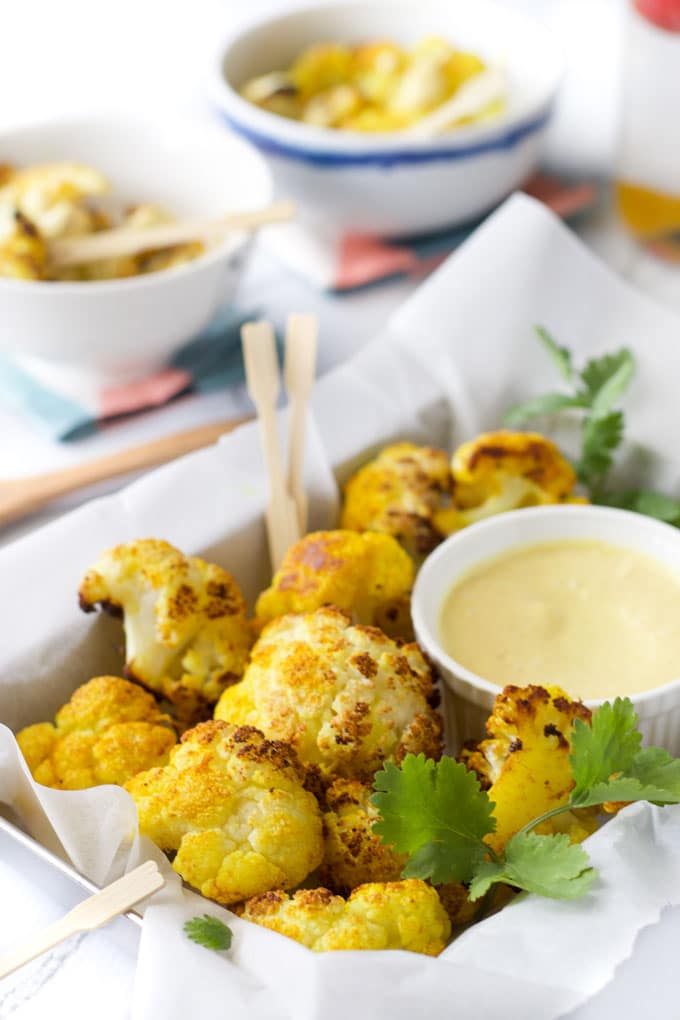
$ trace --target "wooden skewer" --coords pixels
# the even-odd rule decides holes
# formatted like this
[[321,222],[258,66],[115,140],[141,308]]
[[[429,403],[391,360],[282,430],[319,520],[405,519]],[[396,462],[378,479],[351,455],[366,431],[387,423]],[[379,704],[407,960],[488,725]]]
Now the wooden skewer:
[[280,389],[280,376],[273,329],[270,323],[264,321],[245,324],[241,329],[248,392],[256,408],[261,431],[270,487],[270,495],[266,517],[272,571],[278,568],[288,548],[298,540],[300,535],[295,504],[288,492],[285,484],[276,424],[276,404]]
[[35,935],[19,948],[0,959],[0,980],[74,934],[95,929],[102,926],[163,886],[166,882],[154,861],[148,861],[79,904],[62,918]]
[[490,67],[466,81],[456,92],[452,98],[412,125],[404,129],[401,133],[413,137],[427,138],[443,133],[455,122],[465,117],[469,117],[478,113],[486,106],[505,95],[507,90],[507,79],[505,71],[499,67]]
[[294,212],[294,204],[288,200],[281,200],[262,209],[231,214],[215,219],[197,219],[142,228],[116,228],[80,237],[58,239],[50,242],[48,254],[50,264],[54,267],[62,267],[108,258],[133,255],[145,250],[163,248],[198,240],[218,239],[233,230],[254,230],[262,226],[290,219]]
[[177,433],[100,458],[50,473],[18,479],[0,480],[0,528],[37,510],[53,500],[84,487],[116,477],[151,467],[174,459],[185,454],[212,444],[221,436],[249,420],[247,417],[234,420],[220,421]]
[[289,438],[287,488],[296,505],[298,523],[300,535],[305,535],[307,528],[308,506],[303,476],[306,415],[308,396],[314,381],[317,349],[318,321],[315,316],[308,314],[291,314],[288,319],[285,341],[285,361],[284,374],[290,409],[290,433]]

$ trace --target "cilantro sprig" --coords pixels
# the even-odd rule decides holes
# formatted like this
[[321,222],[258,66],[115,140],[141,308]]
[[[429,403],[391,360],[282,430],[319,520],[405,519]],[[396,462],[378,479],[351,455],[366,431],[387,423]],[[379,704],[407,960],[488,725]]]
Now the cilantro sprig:
[[585,486],[592,502],[631,510],[680,526],[680,502],[660,493],[645,489],[610,492],[607,483],[607,477],[623,439],[625,428],[625,414],[617,405],[632,380],[635,370],[633,354],[627,348],[589,360],[581,370],[575,368],[570,350],[558,344],[544,327],[538,326],[536,332],[539,340],[549,355],[565,387],[565,391],[556,391],[534,397],[513,407],[504,416],[504,425],[516,427],[538,416],[568,410],[581,413],[581,449],[575,468],[579,481]]
[[494,804],[465,765],[444,757],[437,763],[421,756],[407,755],[399,767],[389,763],[376,776],[372,801],[382,817],[373,825],[382,842],[409,856],[402,876],[428,879],[435,883],[468,882],[470,898],[475,901],[498,882],[551,898],[574,899],[586,893],[597,876],[582,846],[571,845],[566,834],[538,835],[532,830],[550,818],[570,810],[616,802],[648,801],[660,805],[680,803],[680,759],[673,759],[663,748],[642,748],[636,713],[629,699],[618,698],[613,702],[605,702],[592,718],[592,726],[577,718],[571,734],[570,762],[574,785],[568,801],[533,819],[508,841],[501,853],[495,852],[485,840],[495,830]]
[[230,948],[232,940],[232,930],[220,919],[207,913],[202,916],[197,916],[184,923],[183,930],[189,939],[206,948],[217,951],[224,951]]

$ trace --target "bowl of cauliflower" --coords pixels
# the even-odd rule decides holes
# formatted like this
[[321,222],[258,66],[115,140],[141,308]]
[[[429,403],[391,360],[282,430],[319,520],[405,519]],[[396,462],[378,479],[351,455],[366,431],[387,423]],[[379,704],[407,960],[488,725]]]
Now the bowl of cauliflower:
[[[537,163],[562,73],[563,59],[556,42],[535,22],[490,0],[426,0],[419,2],[342,2],[299,6],[240,29],[219,51],[214,77],[214,101],[229,127],[261,149],[282,192],[299,199],[311,221],[334,225],[339,230],[395,236],[434,231],[482,215],[530,176]],[[491,67],[508,79],[501,102],[450,125],[436,136],[414,134],[418,122]]]
[[33,124],[4,132],[0,138],[0,299],[4,311],[0,323],[0,347],[30,369],[49,373],[51,380],[71,381],[84,376],[106,383],[129,381],[162,367],[176,350],[206,327],[219,308],[231,301],[252,243],[244,233],[234,232],[202,251],[200,245],[145,253],[144,259],[117,258],[71,268],[56,279],[45,259],[46,246],[53,240],[83,236],[116,223],[141,228],[163,219],[213,218],[224,213],[261,207],[271,199],[271,180],[264,162],[250,146],[211,125],[171,118],[115,115],[73,117],[53,124]]

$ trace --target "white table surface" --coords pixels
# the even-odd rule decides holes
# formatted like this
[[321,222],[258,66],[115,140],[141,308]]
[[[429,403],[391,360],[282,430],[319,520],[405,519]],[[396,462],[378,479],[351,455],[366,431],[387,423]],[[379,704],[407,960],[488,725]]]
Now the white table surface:
[[[0,129],[31,119],[47,119],[86,108],[128,105],[171,108],[205,117],[201,88],[202,75],[221,35],[242,18],[281,4],[281,0],[99,0],[23,0],[3,8],[3,31],[0,35]],[[572,65],[549,152],[553,165],[578,171],[608,173],[613,155],[620,0],[504,0],[509,4],[532,10],[555,27],[570,53]],[[0,1020],[69,1016],[73,1020],[96,1015],[101,1020],[121,1020],[128,1015],[138,931],[123,918],[105,930],[74,941],[0,984]],[[289,310],[314,310],[321,319],[320,372],[325,371],[370,341],[389,315],[418,284],[402,280],[343,297],[319,294],[258,250],[237,297],[242,307],[261,307],[278,323]],[[0,477],[22,476],[95,457],[163,434],[244,412],[248,398],[240,390],[185,398],[170,406],[114,425],[101,434],[74,444],[53,444],[42,439],[0,405]],[[4,837],[0,838],[0,954],[19,939],[66,912],[82,893]],[[600,214],[581,225],[582,237],[611,264],[645,290],[680,307],[680,275],[639,254],[618,228],[605,203]],[[623,973],[618,992],[607,991],[572,1017],[581,1019],[636,1016],[639,1004]],[[0,534],[0,544],[21,536],[92,494],[84,492]],[[666,1003],[651,1001],[649,988],[646,1001],[656,1015],[671,1016]],[[670,966],[670,961],[655,961],[650,966]]]

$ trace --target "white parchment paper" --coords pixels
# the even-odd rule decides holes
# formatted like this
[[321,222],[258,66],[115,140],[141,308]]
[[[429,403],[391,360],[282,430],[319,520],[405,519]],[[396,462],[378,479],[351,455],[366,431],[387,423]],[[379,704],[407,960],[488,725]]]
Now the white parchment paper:
[[[234,1020],[353,1020],[440,1018],[550,1020],[578,1007],[602,992],[624,964],[629,978],[658,932],[678,931],[679,911],[661,912],[680,905],[680,809],[638,805],[625,810],[586,844],[601,877],[589,896],[573,904],[521,897],[498,915],[470,929],[435,960],[403,952],[313,954],[290,940],[243,922],[181,887],[175,875],[146,909],[133,1006],[135,1020],[164,1016],[165,1020],[218,1013]],[[639,367],[627,404],[630,436],[623,472],[628,482],[644,482],[680,494],[680,406],[676,394],[680,365],[680,321],[615,279],[554,217],[528,198],[518,196],[507,203],[402,308],[375,343],[316,385],[307,461],[313,528],[334,523],[340,481],[378,446],[399,437],[452,446],[482,428],[495,428],[506,406],[555,384],[554,370],[533,337],[532,325],[541,322],[581,358],[627,344],[634,350]],[[234,574],[251,600],[269,579],[262,515],[267,492],[256,430],[249,425],[214,446],[157,471],[118,494],[92,503],[0,553],[0,721],[0,802],[11,805],[41,842],[68,855],[80,870],[101,884],[156,849],[137,835],[134,805],[123,790],[111,787],[67,793],[35,787],[21,759],[10,729],[51,717],[76,686],[95,675],[121,670],[121,632],[117,622],[80,615],[75,595],[82,573],[103,548],[133,538],[156,536],[221,563]],[[234,947],[226,957],[193,945],[182,934],[182,921],[206,910],[228,919],[235,932]]]

